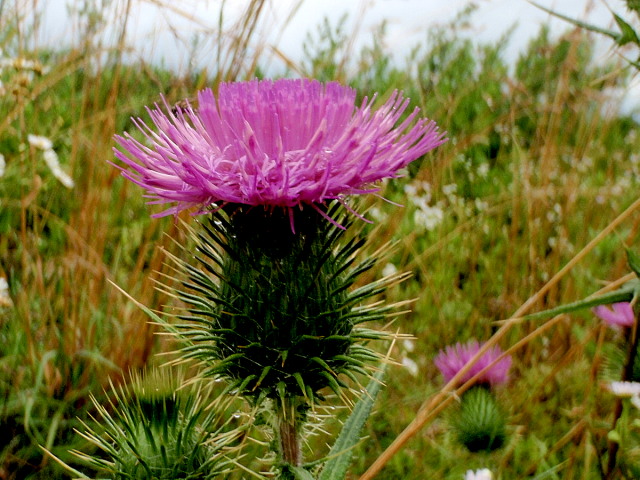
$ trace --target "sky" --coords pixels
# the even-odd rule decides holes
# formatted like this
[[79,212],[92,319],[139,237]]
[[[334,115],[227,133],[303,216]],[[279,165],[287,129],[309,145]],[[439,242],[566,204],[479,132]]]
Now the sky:
[[[333,26],[347,13],[346,31],[355,32],[353,51],[358,52],[362,46],[371,44],[372,32],[385,19],[387,23],[385,45],[401,66],[413,46],[423,43],[431,26],[448,24],[471,0],[315,0],[267,0],[258,37],[265,48],[261,63],[269,76],[284,72],[285,63],[271,52],[276,49],[296,63],[303,57],[303,43],[309,32],[314,32],[325,16]],[[124,18],[128,18],[127,41],[132,59],[140,58],[172,69],[179,73],[186,73],[211,62],[212,49],[203,44],[204,48],[193,49],[193,39],[197,34],[213,43],[212,32],[216,32],[223,4],[223,31],[233,31],[234,23],[251,1],[244,0],[88,0],[89,5],[110,5],[110,25],[103,35],[112,43]],[[475,0],[478,9],[472,14],[470,27],[461,33],[481,42],[494,42],[512,26],[517,25],[504,52],[508,60],[512,62],[544,23],[550,23],[552,32],[562,33],[569,28],[567,23],[551,17],[525,0]],[[41,44],[63,45],[74,41],[74,35],[80,37],[80,31],[67,7],[84,3],[77,0],[41,0],[38,4],[43,11],[37,41]],[[611,10],[628,17],[623,0],[537,0],[539,4],[603,27],[612,28]],[[605,57],[611,54],[611,42],[603,40],[599,55]],[[13,0],[29,8],[32,0]],[[296,4],[301,4],[288,22],[287,17]],[[124,15],[124,8],[131,1],[131,15]],[[640,80],[634,90],[640,102]]]
[[[286,56],[296,61],[303,56],[302,44],[308,32],[312,32],[325,16],[334,24],[346,13],[348,31],[357,30],[355,49],[370,42],[372,32],[385,18],[388,26],[386,44],[399,61],[403,60],[411,47],[423,41],[430,26],[447,23],[468,4],[468,0],[304,0],[291,21],[286,22],[287,15],[299,0],[268,0],[262,28],[267,43],[277,48]],[[129,43],[139,56],[178,70],[189,67],[190,43],[195,32],[216,31],[222,4],[228,30],[235,20],[246,7],[247,0],[132,0],[132,10],[127,27]],[[511,26],[517,23],[517,27],[506,51],[507,57],[514,58],[532,36],[536,34],[541,24],[550,20],[549,15],[524,0],[476,0],[479,9],[473,14],[470,30],[463,33],[483,41],[494,41]],[[603,26],[610,26],[612,17],[607,6],[624,14],[624,2],[620,0],[561,0],[537,0],[540,4]],[[41,0],[40,5],[44,10],[40,42],[58,44],[67,42],[75,30],[66,5],[82,3],[74,0]],[[94,0],[94,6],[109,2],[114,10],[123,8],[127,0]],[[554,19],[551,27],[563,32],[568,24]],[[268,64],[275,69],[282,68],[283,63],[275,59]],[[109,18],[125,18],[120,13],[114,12]],[[166,5],[175,6],[171,10]]]

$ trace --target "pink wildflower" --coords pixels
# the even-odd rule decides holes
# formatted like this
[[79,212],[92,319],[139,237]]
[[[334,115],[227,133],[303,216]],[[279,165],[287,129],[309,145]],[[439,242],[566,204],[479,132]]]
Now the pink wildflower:
[[153,216],[165,216],[195,206],[201,207],[200,214],[210,205],[240,204],[290,208],[306,205],[316,207],[328,200],[342,201],[346,195],[373,193],[380,189],[374,183],[385,178],[398,176],[397,170],[446,141],[434,122],[417,118],[419,110],[415,109],[401,124],[394,128],[409,102],[397,91],[377,110],[372,109],[375,98],[363,101],[359,108],[355,106],[356,91],[334,82],[325,84],[309,79],[284,79],[275,81],[266,80],[220,84],[217,99],[209,89],[198,92],[198,106],[172,112],[165,100],[166,113],[157,106],[147,110],[155,127],[150,127],[139,118],[133,121],[147,140],[140,142],[127,133],[115,137],[122,150],[115,149],[115,155],[125,166],[119,166],[124,176],[145,190],[152,203],[174,205]]
[[621,302],[612,304],[612,310],[603,304],[592,309],[593,313],[612,327],[629,327],[633,325],[635,321],[635,316],[632,308],[630,302]]
[[[449,346],[439,352],[434,361],[435,365],[443,375],[445,382],[449,382],[476,354],[484,344],[479,344],[475,339],[465,344],[458,343],[454,346]],[[511,356],[506,356],[497,362],[480,376],[476,380],[477,383],[483,383],[492,386],[499,384],[504,383],[508,380],[508,374],[512,361]],[[496,360],[504,352],[497,346],[493,346],[486,351],[475,363],[459,381],[459,385],[463,384]]]

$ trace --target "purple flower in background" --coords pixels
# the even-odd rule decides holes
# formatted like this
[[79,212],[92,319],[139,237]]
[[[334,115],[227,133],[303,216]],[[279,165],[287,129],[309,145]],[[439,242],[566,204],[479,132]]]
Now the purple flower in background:
[[597,306],[592,310],[594,314],[604,321],[609,325],[613,327],[629,327],[633,325],[635,321],[634,313],[630,303],[628,302],[619,302],[611,305],[612,309],[611,309],[604,305]]
[[[475,339],[465,344],[458,343],[453,346],[449,346],[439,352],[433,361],[443,375],[445,382],[449,382],[476,354],[484,344],[479,344]],[[506,356],[497,362],[480,376],[476,380],[477,383],[486,384],[493,386],[504,383],[508,380],[508,374],[512,361],[511,356]],[[486,351],[465,374],[460,378],[459,383],[461,385],[481,371],[499,357],[504,352],[497,346],[493,346]]]
[[446,140],[433,121],[417,118],[419,110],[415,110],[394,129],[409,101],[396,91],[378,110],[373,108],[374,99],[365,99],[359,107],[355,106],[356,91],[334,82],[325,84],[309,79],[283,79],[275,81],[267,80],[220,84],[217,98],[209,89],[198,92],[198,105],[173,112],[165,101],[166,113],[157,106],[148,110],[154,125],[150,127],[139,118],[133,121],[147,139],[141,143],[127,133],[115,137],[122,150],[115,149],[115,155],[125,166],[118,165],[124,176],[145,190],[152,204],[174,204],[155,216],[165,216],[195,206],[201,207],[202,214],[209,205],[241,204],[257,206],[292,208],[307,205],[315,208],[329,200],[343,201],[345,196],[378,192],[375,182],[385,178],[398,176],[397,171]]

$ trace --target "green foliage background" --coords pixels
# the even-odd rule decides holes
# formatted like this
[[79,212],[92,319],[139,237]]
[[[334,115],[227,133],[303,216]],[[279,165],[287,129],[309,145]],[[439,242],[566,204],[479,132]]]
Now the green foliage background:
[[[393,62],[384,42],[384,25],[373,35],[367,48],[352,54],[344,24],[323,23],[306,38],[305,59],[282,74],[340,81],[354,86],[362,97],[379,91],[381,100],[398,88],[449,134],[450,141],[431,155],[412,164],[405,178],[386,185],[384,195],[404,208],[370,198],[371,237],[400,242],[387,264],[373,270],[364,281],[382,277],[384,267],[413,273],[412,278],[386,292],[386,302],[416,298],[411,311],[386,328],[414,335],[414,340],[398,343],[392,354],[400,361],[416,363],[417,373],[396,365],[387,369],[387,379],[367,428],[368,439],[358,447],[352,479],[361,474],[409,423],[424,400],[439,390],[443,383],[431,361],[439,349],[457,341],[489,339],[499,321],[508,317],[635,199],[640,181],[640,143],[637,120],[619,110],[619,90],[627,86],[632,72],[625,63],[594,57],[594,37],[574,29],[556,38],[544,26],[512,66],[502,58],[510,36],[490,45],[480,45],[458,34],[473,14],[470,9],[450,25],[431,28],[402,67]],[[124,181],[112,166],[112,134],[133,129],[130,116],[145,116],[144,108],[164,95],[173,103],[221,80],[241,80],[262,75],[259,54],[243,47],[255,31],[251,19],[260,16],[259,1],[253,1],[241,25],[242,36],[216,44],[217,63],[209,69],[180,76],[145,63],[125,64],[118,45],[108,47],[97,42],[99,26],[108,21],[97,8],[74,12],[82,22],[78,32],[86,42],[82,49],[57,52],[25,48],[36,27],[10,9],[0,12],[0,45],[6,58],[35,60],[42,68],[4,67],[0,73],[0,149],[7,167],[0,181],[0,273],[9,283],[9,297],[0,308],[0,431],[6,432],[0,440],[0,478],[70,478],[38,446],[81,468],[67,450],[88,447],[72,430],[94,410],[88,395],[102,396],[109,380],[127,383],[130,372],[158,362],[153,354],[171,350],[170,341],[157,336],[143,313],[112,286],[113,281],[144,305],[169,313],[177,301],[153,285],[168,269],[165,254],[190,241],[172,219],[153,219],[138,189]],[[380,479],[462,478],[466,469],[488,467],[500,478],[599,478],[613,416],[613,398],[599,386],[605,365],[614,361],[620,338],[586,312],[562,318],[515,351],[511,382],[498,395],[510,418],[505,447],[491,454],[471,454],[459,445],[448,429],[448,410],[425,428],[387,466]],[[585,297],[609,281],[628,273],[622,245],[636,246],[640,217],[635,211],[533,307],[540,310]],[[46,135],[77,184],[72,191],[62,186],[45,166],[41,152],[27,144],[27,134]],[[636,413],[630,406],[621,427],[623,472],[632,479],[638,464]],[[538,324],[523,323],[509,332],[502,345],[505,349],[537,330]],[[250,444],[245,467],[262,472],[263,446]],[[307,446],[316,458],[327,451],[328,434],[317,433]],[[334,435],[347,411],[332,411],[322,428]],[[427,228],[422,221],[426,211],[438,220]]]

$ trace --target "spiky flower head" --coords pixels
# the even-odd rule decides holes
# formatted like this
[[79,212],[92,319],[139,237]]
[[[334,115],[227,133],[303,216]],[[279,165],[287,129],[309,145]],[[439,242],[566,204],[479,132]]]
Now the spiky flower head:
[[631,327],[635,321],[635,316],[632,308],[630,302],[620,302],[612,304],[610,309],[608,306],[602,305],[593,308],[593,313],[608,324],[610,326],[615,328],[624,327]]
[[[355,379],[354,374],[370,375],[367,363],[379,361],[378,354],[364,344],[371,340],[387,338],[388,334],[360,326],[365,321],[383,321],[398,310],[396,305],[378,302],[366,303],[368,299],[382,292],[389,283],[402,280],[407,275],[397,274],[351,289],[359,275],[374,266],[378,258],[374,255],[357,262],[355,256],[366,240],[356,236],[346,240],[348,233],[312,209],[296,210],[294,217],[296,232],[289,229],[289,216],[282,209],[267,213],[261,208],[238,207],[230,217],[220,209],[192,233],[198,252],[199,269],[175,257],[174,261],[185,271],[187,280],[182,283],[190,290],[177,292],[191,313],[180,317],[190,322],[176,325],[178,337],[186,341],[180,358],[193,358],[205,365],[204,375],[226,378],[230,388],[254,399],[304,397],[311,402],[322,397],[321,390],[328,386],[339,396],[346,385],[341,378]],[[325,214],[347,226],[351,225],[343,208],[337,203]]]
[[93,468],[115,480],[123,480],[132,478],[162,480],[214,479],[230,471],[232,464],[231,456],[235,448],[233,444],[240,432],[226,427],[225,423],[217,421],[220,409],[213,408],[205,401],[206,393],[199,387],[178,389],[181,383],[176,377],[154,371],[147,377],[135,374],[130,383],[122,387],[113,387],[113,396],[106,406],[91,397],[100,417],[94,420],[95,426],[85,425],[85,432],[79,433],[102,452],[96,456],[76,451],[72,452]]
[[203,213],[209,205],[239,204],[255,206],[282,207],[287,210],[306,205],[316,208],[329,200],[378,191],[377,180],[396,176],[399,169],[444,142],[444,137],[432,121],[417,118],[419,112],[417,108],[396,127],[409,102],[397,91],[378,109],[374,109],[375,96],[356,107],[356,91],[334,82],[327,83],[306,79],[282,79],[277,81],[265,80],[220,84],[217,97],[209,89],[198,92],[198,109],[189,106],[174,113],[165,102],[166,112],[158,106],[148,110],[154,126],[149,126],[140,119],[133,120],[146,138],[142,143],[127,133],[115,137],[122,150],[115,150],[115,155],[125,165],[120,167],[124,176],[145,190],[153,203],[174,205],[154,216],[168,215],[197,205]]
[[[449,346],[439,352],[434,361],[435,366],[439,369],[444,378],[445,382],[449,382],[457,373],[463,369],[479,351],[484,344],[480,344],[477,340],[472,340],[464,344],[458,343],[453,346]],[[489,386],[493,386],[504,383],[508,380],[508,374],[512,361],[511,356],[506,356],[495,363],[476,379],[476,384],[485,384]],[[499,346],[493,346],[486,351],[470,368],[459,380],[459,384],[463,384],[490,365],[504,353]]]

